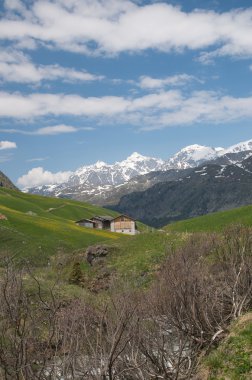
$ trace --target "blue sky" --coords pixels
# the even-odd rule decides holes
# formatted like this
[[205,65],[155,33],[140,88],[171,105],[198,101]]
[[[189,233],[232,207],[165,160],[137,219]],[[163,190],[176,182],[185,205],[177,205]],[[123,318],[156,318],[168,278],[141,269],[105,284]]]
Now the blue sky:
[[[231,0],[227,1],[195,0],[180,1],[66,0],[5,0],[0,8],[0,167],[14,182],[27,186],[67,178],[70,172],[81,166],[101,160],[111,163],[123,159],[135,151],[145,155],[167,158],[183,147],[194,143],[213,146],[227,146],[252,138],[252,10],[251,1]],[[38,167],[44,168],[40,178],[35,178],[32,169]],[[19,177],[30,172],[25,183],[18,182]]]

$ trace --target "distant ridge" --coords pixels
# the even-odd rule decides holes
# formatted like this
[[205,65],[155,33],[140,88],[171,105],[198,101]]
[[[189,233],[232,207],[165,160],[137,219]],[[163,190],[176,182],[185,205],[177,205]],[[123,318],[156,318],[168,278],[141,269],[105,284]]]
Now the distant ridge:
[[[169,223],[211,213],[217,211],[222,211],[227,210],[241,206],[252,204],[252,155],[237,163],[227,164],[212,162],[206,163],[188,172],[186,176],[181,176],[175,180],[162,182],[158,183],[144,191],[133,192],[122,197],[117,205],[111,206],[111,208],[121,213],[125,213],[149,225],[156,227],[161,227]],[[240,151],[236,154],[240,155]]]

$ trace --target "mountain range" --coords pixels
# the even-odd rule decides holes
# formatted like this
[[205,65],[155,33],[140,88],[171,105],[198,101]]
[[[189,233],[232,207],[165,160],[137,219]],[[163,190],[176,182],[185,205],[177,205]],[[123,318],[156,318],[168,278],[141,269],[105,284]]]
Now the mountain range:
[[186,175],[188,170],[198,166],[207,161],[220,160],[226,164],[233,163],[237,160],[243,159],[252,153],[252,139],[230,147],[226,149],[220,147],[216,148],[194,144],[181,149],[178,153],[166,160],[144,156],[136,152],[123,161],[110,164],[100,161],[96,162],[95,164],[81,167],[71,174],[67,182],[59,184],[53,184],[24,189],[25,191],[36,194],[76,199],[100,205],[109,205],[118,203],[121,197],[135,191],[145,190],[160,182],[175,180]]
[[[206,214],[217,211],[230,209],[252,203],[252,152],[247,152],[248,157],[242,160],[237,158],[236,163],[223,164],[218,163],[218,159],[214,161],[202,164],[196,168],[187,170],[182,176],[178,177],[174,180],[157,183],[146,190],[133,192],[123,196],[117,204],[110,207],[122,213],[126,213],[139,220],[154,227],[161,227],[172,222]],[[240,152],[231,154],[234,161],[236,155],[240,156]]]

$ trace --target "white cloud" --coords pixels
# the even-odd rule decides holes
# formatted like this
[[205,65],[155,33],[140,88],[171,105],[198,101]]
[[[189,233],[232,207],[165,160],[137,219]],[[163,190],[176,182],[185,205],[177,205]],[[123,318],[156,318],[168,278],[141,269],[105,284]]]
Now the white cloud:
[[72,133],[78,131],[78,129],[72,126],[68,126],[63,124],[61,125],[51,126],[40,128],[33,133],[33,134],[40,135],[55,135],[67,133]]
[[80,71],[70,68],[63,67],[57,64],[51,65],[36,65],[25,55],[19,51],[8,49],[0,52],[0,79],[7,82],[14,82],[30,84],[39,84],[43,81],[47,80],[48,81],[61,80],[65,82],[82,82],[100,80],[105,77],[94,75],[85,71]]
[[27,188],[37,186],[47,185],[54,184],[59,184],[67,181],[70,176],[73,173],[70,171],[60,171],[55,173],[45,170],[41,167],[37,167],[28,171],[28,173],[20,177],[17,182],[19,186],[23,188]]
[[[3,92],[0,92],[0,117],[7,117],[19,120],[22,119],[32,119],[36,117],[56,116],[69,115],[89,119],[94,119],[100,124],[128,123],[128,124],[140,126],[144,129],[149,129],[162,128],[170,126],[185,125],[202,122],[209,123],[226,123],[232,121],[246,119],[252,119],[252,96],[248,97],[235,97],[223,95],[217,92],[205,91],[195,91],[191,93],[176,89],[177,90],[162,91],[139,97],[130,97],[128,98],[112,96],[102,97],[89,97],[87,98],[75,95],[53,94],[40,94],[24,95],[17,93],[12,94]],[[60,125],[56,126],[44,127],[31,132],[13,129],[8,130],[12,133],[21,133],[33,135],[54,134],[75,132],[78,128],[70,126]],[[9,131],[6,129],[1,131]]]
[[31,118],[48,115],[65,115],[88,116],[109,115],[113,115],[124,111],[131,102],[121,97],[112,96],[98,97],[82,97],[78,95],[50,94],[46,94],[34,93],[30,95],[25,95],[18,93],[12,93],[0,92],[0,117],[7,117],[28,119]]
[[15,142],[5,141],[0,141],[0,150],[11,149],[17,148],[17,146]]
[[222,96],[218,93],[207,91],[197,91],[192,93],[188,98],[184,97],[179,106],[168,112],[165,110],[159,116],[154,115],[149,121],[149,124],[142,128],[144,130],[149,130],[158,129],[171,126],[188,125],[199,123],[205,123],[218,124],[231,122],[246,119],[252,119],[252,97],[242,98],[235,98],[231,96]]
[[199,81],[196,77],[191,75],[185,74],[177,74],[179,75],[175,75],[163,78],[155,78],[147,76],[141,76],[139,80],[139,86],[143,89],[155,89],[162,88],[168,86],[181,86],[189,82],[194,80]]
[[0,38],[17,42],[33,40],[37,44],[41,43],[50,48],[56,47],[61,49],[88,54],[104,53],[109,54],[115,54],[125,51],[141,51],[147,49],[157,49],[163,51],[190,49],[196,50],[210,47],[214,48],[218,45],[215,55],[252,56],[252,8],[242,9],[242,8],[222,13],[202,9],[189,12],[183,11],[178,7],[162,2],[147,4],[136,4],[136,2],[124,0],[45,0],[41,1],[37,0],[30,2],[9,0],[5,2],[6,12],[0,23]]

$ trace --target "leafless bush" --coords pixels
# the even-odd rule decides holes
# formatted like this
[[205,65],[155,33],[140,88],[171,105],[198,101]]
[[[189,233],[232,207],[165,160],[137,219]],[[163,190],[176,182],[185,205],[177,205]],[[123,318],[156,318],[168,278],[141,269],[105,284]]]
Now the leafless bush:
[[[52,288],[43,298],[40,282],[27,270],[16,271],[8,264],[0,284],[0,355],[1,377],[7,380],[57,380],[61,379],[90,380],[150,380],[154,379],[183,380],[192,378],[201,357],[212,345],[216,344],[227,330],[230,322],[252,307],[252,231],[241,226],[230,229],[221,235],[211,235],[201,234],[195,235],[182,247],[169,255],[152,287],[148,290],[123,289],[115,287],[103,302],[91,304],[84,300],[78,299],[63,303],[56,297]],[[33,280],[33,294],[31,295],[25,284],[28,275]]]
[[216,260],[217,263],[215,269],[217,273],[220,273],[221,278],[225,292],[226,303],[231,305],[231,318],[237,318],[243,313],[251,309],[252,305],[252,231],[249,229],[242,226],[237,226],[227,230],[224,234],[223,241],[218,250]]
[[25,286],[24,280],[30,274],[26,271],[22,270],[16,270],[12,264],[8,263],[6,267],[0,283],[0,358],[1,375],[5,380],[45,379],[43,371],[48,360],[56,353],[57,349],[58,338],[56,335],[56,318],[59,305],[51,292],[46,301],[42,298],[40,284],[34,277],[36,293],[31,297]]
[[65,362],[69,364],[67,368],[65,364],[64,373],[67,374],[72,373],[72,378],[91,379],[123,379],[124,373],[132,369],[133,364],[129,364],[130,360],[129,353],[132,349],[132,344],[137,334],[138,326],[139,322],[136,310],[137,306],[131,299],[127,293],[119,297],[117,295],[112,297],[101,305],[95,308],[80,301],[75,301],[62,311],[59,320],[59,328],[62,338],[62,345],[67,355]]
[[[231,320],[239,316],[252,306],[252,237],[251,230],[245,228],[237,227],[225,232],[224,237],[216,235],[194,235],[186,245],[173,254],[169,256],[160,275],[159,279],[152,290],[150,298],[154,309],[153,314],[163,316],[168,328],[172,331],[175,343],[182,340],[185,348],[182,357],[185,366],[181,365],[181,360],[177,361],[180,365],[178,377],[174,372],[171,378],[188,378],[189,374],[193,372],[203,351],[208,350],[210,346],[217,343],[226,331]],[[185,352],[189,353],[188,357]]]

